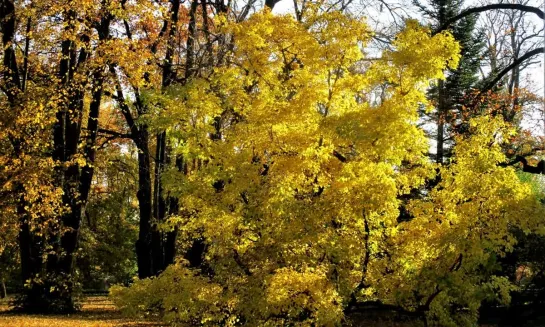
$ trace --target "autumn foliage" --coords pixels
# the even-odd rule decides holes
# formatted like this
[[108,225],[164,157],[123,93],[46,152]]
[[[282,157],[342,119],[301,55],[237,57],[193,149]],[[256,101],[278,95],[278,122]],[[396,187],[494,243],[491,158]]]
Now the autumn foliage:
[[[180,250],[187,255],[155,279],[138,281],[130,287],[111,290],[118,305],[130,312],[160,311],[167,321],[197,325],[254,326],[335,326],[342,322],[347,305],[374,300],[426,314],[429,320],[446,327],[473,323],[482,300],[508,300],[513,283],[497,274],[496,260],[511,250],[515,241],[510,229],[514,224],[527,232],[542,231],[537,219],[543,210],[528,186],[520,182],[511,167],[497,166],[506,160],[500,146],[513,133],[500,118],[481,117],[470,121],[471,133],[458,139],[452,164],[438,169],[426,156],[428,146],[423,131],[416,126],[418,106],[427,102],[424,91],[432,79],[443,78],[443,69],[456,66],[459,48],[448,32],[433,36],[412,20],[397,37],[392,51],[385,52],[381,60],[369,65],[363,64],[362,48],[372,32],[359,20],[337,12],[323,12],[314,6],[300,23],[290,16],[276,16],[265,10],[240,23],[227,23],[225,30],[235,41],[228,67],[218,67],[208,78],[196,79],[170,90],[163,99],[164,111],[156,123],[169,131],[174,152],[190,163],[200,163],[182,171],[174,169],[164,176],[165,187],[179,198],[181,211],[166,222],[164,228],[180,228]],[[410,219],[399,221],[401,205],[407,208]],[[421,193],[406,204],[400,199],[411,192]],[[386,90],[378,100],[376,90],[382,84]],[[437,180],[435,189],[426,190],[429,180]]]
[[[533,97],[521,89],[505,94],[492,88],[484,92],[457,90],[468,97],[463,103],[435,102],[444,92],[429,93],[463,62],[460,45],[449,31],[436,32],[408,18],[390,43],[379,51],[370,45],[377,36],[365,19],[337,3],[296,1],[296,15],[271,13],[276,1],[266,1],[264,9],[256,10],[254,0],[240,6],[220,1],[139,0],[3,1],[0,5],[0,29],[3,44],[0,94],[0,281],[15,272],[21,276],[15,306],[26,311],[71,312],[78,309],[78,292],[84,287],[110,290],[114,303],[127,314],[159,317],[171,325],[210,326],[341,326],[350,313],[371,304],[439,326],[474,326],[483,303],[506,306],[526,275],[520,273],[538,266],[515,246],[543,236],[543,190],[521,176],[516,165],[522,163],[523,172],[542,172],[545,162],[534,163],[521,156],[534,152],[541,139],[517,128],[525,101]],[[430,155],[429,131],[421,125],[424,112],[437,116],[441,131],[441,159],[434,163]],[[521,256],[509,262],[511,253]]]

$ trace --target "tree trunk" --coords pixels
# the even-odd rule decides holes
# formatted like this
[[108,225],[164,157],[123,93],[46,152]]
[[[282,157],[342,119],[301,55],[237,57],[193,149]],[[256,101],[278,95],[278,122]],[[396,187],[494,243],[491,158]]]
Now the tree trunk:
[[0,281],[0,298],[3,299],[7,297],[7,292],[4,278],[1,278]]
[[[156,135],[156,156],[155,169],[154,192],[154,207],[153,214],[155,222],[158,223],[165,220],[167,211],[167,198],[164,193],[161,179],[167,163],[167,136],[165,130]],[[171,232],[166,235],[154,224],[152,235],[152,248],[153,272],[155,276],[161,273],[169,264],[173,263],[174,259],[176,234]],[[162,75],[162,85],[163,89],[169,87],[176,78],[173,68],[173,58],[176,45],[177,27],[179,16],[180,0],[173,0],[171,9],[169,34],[168,38]]]
[[152,252],[151,248],[152,242],[152,232],[151,228],[152,214],[152,185],[150,173],[151,171],[151,166],[149,148],[149,134],[147,125],[143,125],[139,127],[135,140],[138,150],[139,185],[137,195],[139,203],[140,220],[139,223],[139,238],[136,243],[136,249],[138,269],[138,274],[140,279],[148,278],[154,275],[153,272]]
[[[156,154],[155,169],[154,190],[154,194],[153,198],[154,202],[153,212],[154,222],[159,223],[165,219],[166,204],[161,181],[163,171],[165,166],[166,146],[166,132],[161,132],[156,135]],[[164,255],[164,246],[163,233],[158,226],[154,223],[152,234],[152,250],[153,272],[154,275],[158,275],[165,268]]]
[[[22,282],[25,286],[23,294],[24,294],[22,305],[26,308],[30,306],[35,308],[39,304],[41,289],[36,283],[32,283],[32,279],[42,270],[42,255],[41,238],[32,233],[30,225],[30,218],[26,210],[27,204],[25,197],[26,190],[22,184],[18,183],[14,191],[18,194],[19,200],[16,206],[16,211],[19,222],[19,227],[18,240],[20,249]],[[9,103],[13,111],[19,110],[18,95],[24,91],[20,80],[16,56],[16,52],[14,48],[13,41],[15,33],[16,21],[16,15],[14,2],[9,0],[0,2],[0,30],[2,30],[3,58],[3,67],[4,73],[2,77],[5,91]],[[15,138],[12,141],[15,157],[20,158],[22,154],[21,143],[19,139]]]
[[[63,87],[67,88],[69,94],[64,107],[59,110],[54,130],[54,159],[62,163],[70,163],[63,171],[59,169],[58,183],[63,187],[63,202],[70,210],[61,217],[63,231],[52,254],[48,255],[47,270],[52,278],[51,283],[56,286],[48,296],[56,302],[53,310],[72,311],[75,307],[73,296],[74,280],[73,281],[74,256],[78,246],[79,233],[82,217],[85,211],[94,171],[93,167],[95,158],[99,113],[103,91],[104,75],[103,68],[97,68],[92,75],[92,85],[91,100],[87,122],[88,131],[85,136],[84,157],[86,161],[85,165],[81,166],[76,162],[71,162],[79,153],[78,147],[82,139],[81,135],[84,104],[84,85],[75,85],[74,75],[77,67],[83,67],[90,55],[83,46],[78,55],[74,42],[66,40],[62,43],[61,50],[63,57],[60,63],[59,73]],[[105,41],[109,36],[109,26],[111,18],[106,16],[101,19],[99,31],[99,41]],[[66,16],[67,28],[71,28],[77,14],[70,12]],[[91,40],[87,35],[83,35],[82,39],[86,44]],[[52,238],[59,237],[52,234]]]
[[438,96],[437,119],[437,124],[436,147],[436,162],[442,165],[444,156],[444,134],[446,113],[444,87],[444,81],[440,80],[438,84]]

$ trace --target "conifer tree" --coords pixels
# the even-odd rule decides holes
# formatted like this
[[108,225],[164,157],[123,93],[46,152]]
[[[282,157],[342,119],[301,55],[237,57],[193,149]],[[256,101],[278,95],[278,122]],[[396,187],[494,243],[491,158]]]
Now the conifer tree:
[[[435,136],[437,149],[436,154],[436,162],[442,163],[449,150],[444,148],[450,139],[449,132],[455,126],[449,126],[448,122],[454,122],[461,114],[462,106],[467,104],[467,96],[478,81],[478,73],[480,65],[480,55],[483,49],[482,33],[476,30],[476,15],[469,15],[450,27],[452,34],[459,43],[461,48],[461,56],[459,66],[455,69],[449,69],[446,73],[446,80],[438,82],[436,86],[430,89],[429,96],[435,104],[436,110],[432,118],[437,125],[437,131]],[[421,11],[431,22],[432,27],[436,29],[444,25],[447,21],[461,12],[464,4],[464,0],[431,0],[427,5],[414,1]]]

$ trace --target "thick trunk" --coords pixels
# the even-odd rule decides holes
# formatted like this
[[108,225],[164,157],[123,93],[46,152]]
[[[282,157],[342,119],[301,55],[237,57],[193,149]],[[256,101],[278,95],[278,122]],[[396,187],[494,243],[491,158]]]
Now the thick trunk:
[[167,235],[165,243],[165,251],[164,258],[165,268],[169,265],[173,264],[175,263],[176,253],[176,241],[178,230],[177,226],[175,229],[171,231],[167,232]]
[[29,218],[26,214],[23,204],[18,204],[18,212],[20,219],[20,231],[18,237],[20,251],[22,283],[25,284],[30,280],[34,278],[37,274],[41,272],[43,263],[41,259],[43,251],[39,245],[41,243],[41,239],[32,233],[29,222]]
[[[70,311],[74,310],[74,304],[72,296],[73,282],[71,277],[73,256],[76,248],[76,243],[79,227],[79,220],[77,216],[78,197],[77,190],[80,172],[79,166],[73,162],[63,169],[64,165],[70,162],[77,153],[80,134],[83,105],[83,92],[72,85],[75,68],[78,62],[78,54],[73,41],[66,40],[61,43],[62,58],[59,67],[59,75],[63,88],[68,89],[68,95],[56,115],[57,120],[53,130],[54,134],[53,138],[54,144],[53,159],[60,164],[57,170],[57,184],[63,188],[62,203],[71,210],[60,217],[62,228],[49,231],[49,240],[53,249],[48,253],[46,268],[48,276],[44,289],[44,298],[49,299],[56,307],[50,310]],[[66,15],[67,29],[73,28],[73,21],[76,13],[71,12]],[[86,52],[82,51],[79,59],[86,60]],[[45,307],[41,310],[49,311],[50,309]],[[62,234],[61,229],[67,230]],[[48,286],[53,291],[47,290]]]
[[94,165],[96,154],[96,143],[98,128],[99,111],[102,99],[104,77],[100,70],[93,74],[94,85],[87,124],[87,133],[84,154],[87,163],[80,169],[75,165],[68,170],[65,176],[68,181],[72,181],[72,189],[78,190],[78,194],[72,194],[69,200],[71,208],[71,212],[63,218],[63,226],[69,230],[61,236],[61,247],[64,253],[59,262],[57,272],[66,277],[66,289],[67,293],[65,298],[67,306],[73,306],[72,291],[73,293],[73,281],[71,277],[73,273],[74,265],[74,257],[78,244],[79,232],[82,218],[85,211],[90,191],[94,170]]
[[[74,176],[71,181],[66,178],[74,174],[74,165],[70,165],[65,171],[64,164],[69,161],[74,153],[69,150],[67,145],[69,142],[76,143],[75,147],[77,148],[77,141],[67,139],[76,137],[70,133],[74,129],[74,125],[71,121],[77,110],[73,107],[74,103],[78,103],[75,92],[70,92],[70,84],[72,80],[77,59],[77,52],[73,41],[68,39],[61,42],[61,59],[59,63],[59,69],[58,76],[61,83],[60,88],[68,91],[66,97],[56,113],[56,120],[53,127],[53,149],[52,158],[57,163],[55,183],[63,189],[62,204],[69,208],[72,207],[71,197],[74,192],[68,183],[74,184]],[[55,274],[59,271],[60,249],[60,231],[57,228],[49,230],[48,240],[53,249],[48,253],[46,261],[46,269],[49,274]],[[65,31],[69,31],[74,28],[74,24],[75,12],[69,12],[63,17],[66,24]],[[67,220],[70,213],[66,213],[61,217],[61,221]]]
[[[65,232],[60,233],[60,240],[53,244],[55,250],[48,258],[47,267],[48,272],[54,279],[53,283],[62,283],[48,296],[61,305],[57,310],[70,311],[75,308],[73,295],[74,281],[73,275],[75,255],[78,245],[79,231],[89,194],[94,171],[95,151],[98,127],[99,111],[102,99],[104,76],[103,69],[97,68],[92,75],[92,85],[91,100],[87,122],[87,131],[83,154],[86,161],[84,167],[72,160],[80,153],[78,147],[81,141],[82,124],[84,104],[84,87],[74,79],[75,69],[84,67],[89,57],[88,51],[84,47],[78,52],[73,41],[63,41],[61,48],[63,58],[60,63],[59,74],[63,85],[68,91],[65,105],[57,114],[57,120],[54,130],[54,149],[53,158],[61,163],[68,164],[63,172],[60,168],[57,182],[63,187],[63,204],[71,210],[61,217],[62,227]],[[104,41],[108,36],[110,18],[104,18],[101,22],[101,28],[99,32],[99,41]],[[68,13],[67,18],[68,28],[72,28],[71,22],[75,19],[75,13]],[[82,35],[82,41],[88,43],[91,39],[86,35]],[[52,234],[53,239],[59,237]]]
[[39,311],[43,305],[43,296],[45,292],[45,288],[41,284],[33,282],[33,279],[42,272],[43,262],[43,246],[42,248],[43,239],[32,232],[29,222],[30,218],[25,211],[23,199],[18,206],[17,211],[20,221],[18,239],[20,251],[21,269],[22,284],[24,285],[24,296],[19,304],[23,309],[31,311]]
[[[16,209],[17,216],[19,220],[19,228],[18,239],[20,251],[21,269],[22,282],[25,287],[23,301],[26,303],[21,303],[25,308],[32,307],[36,308],[39,304],[40,296],[42,289],[39,285],[31,282],[42,269],[42,251],[41,238],[31,232],[30,218],[26,209],[27,205],[25,197],[26,189],[20,182],[15,189],[15,193],[18,194],[19,200]],[[12,110],[19,110],[18,96],[23,90],[20,79],[13,39],[15,34],[16,20],[15,4],[12,1],[7,0],[0,2],[0,29],[2,32],[3,56],[3,73],[4,90]],[[21,141],[15,137],[12,141],[15,157],[20,158],[23,152],[21,148]],[[2,281],[2,291],[5,291],[3,280]]]
[[0,298],[4,299],[5,298],[7,297],[7,292],[4,278],[1,278],[0,281]]

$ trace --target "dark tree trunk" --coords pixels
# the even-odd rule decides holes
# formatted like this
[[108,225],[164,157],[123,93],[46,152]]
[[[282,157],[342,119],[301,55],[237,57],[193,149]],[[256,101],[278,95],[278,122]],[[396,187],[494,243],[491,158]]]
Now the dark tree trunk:
[[[167,163],[167,136],[165,130],[156,135],[156,156],[155,169],[154,192],[154,206],[153,215],[156,223],[162,222],[166,218],[167,208],[167,198],[164,193],[161,179]],[[171,232],[165,234],[155,224],[152,235],[153,271],[154,275],[157,275],[165,269],[170,264],[174,262],[176,234]],[[177,28],[179,17],[180,0],[172,0],[171,14],[169,24],[170,26],[164,63],[162,75],[162,85],[163,89],[168,88],[177,77],[173,68],[173,64],[174,50],[176,46]]]
[[138,132],[134,137],[138,150],[139,185],[137,195],[139,203],[140,220],[139,223],[139,238],[136,243],[136,249],[138,269],[138,274],[140,279],[147,278],[153,276],[153,272],[152,251],[151,247],[152,243],[152,231],[151,227],[152,215],[152,193],[151,166],[149,148],[149,134],[147,126],[143,125],[138,128]]
[[[154,202],[153,212],[154,222],[159,223],[165,219],[166,204],[161,181],[163,171],[165,167],[166,145],[166,132],[161,132],[156,135],[156,154],[155,169],[154,190],[154,194],[153,198]],[[152,248],[153,274],[157,275],[165,269],[164,254],[164,246],[163,233],[158,226],[154,223],[152,235]]]
[[[27,203],[24,195],[26,191],[23,185],[19,183],[15,188],[15,192],[19,198],[16,209],[19,222],[19,230],[18,239],[20,250],[22,284],[30,283],[29,287],[25,287],[22,299],[25,303],[19,303],[26,307],[37,307],[41,298],[42,290],[37,284],[31,282],[36,275],[42,271],[42,256],[43,252],[42,243],[42,239],[32,233],[30,225],[30,218],[26,209]],[[19,110],[18,96],[23,90],[20,80],[17,64],[16,53],[13,44],[13,39],[15,34],[16,20],[16,16],[15,7],[13,1],[5,0],[0,3],[0,29],[2,33],[3,55],[3,70],[4,68],[3,81],[5,86],[4,90],[12,110]],[[22,157],[21,141],[16,136],[12,141],[15,157]]]
[[194,72],[194,56],[196,33],[197,29],[196,20],[196,11],[198,7],[198,3],[197,0],[193,0],[190,7],[188,27],[188,35],[186,43],[186,56],[185,79],[186,81],[191,77]]
[[[90,55],[84,47],[78,52],[73,41],[66,40],[62,42],[61,51],[63,55],[60,63],[59,70],[62,86],[68,90],[68,95],[64,106],[57,112],[57,121],[54,128],[54,147],[53,158],[62,163],[68,164],[64,171],[59,168],[57,181],[63,188],[63,204],[71,210],[61,217],[62,227],[65,231],[60,236],[60,240],[53,243],[54,249],[53,253],[48,256],[47,271],[53,279],[52,283],[63,283],[53,293],[48,295],[52,299],[57,299],[62,307],[53,308],[53,310],[70,311],[74,310],[75,306],[73,295],[74,285],[73,274],[75,253],[78,247],[79,230],[89,194],[94,171],[95,150],[98,127],[99,111],[102,99],[104,77],[103,68],[97,68],[93,73],[91,82],[92,86],[91,99],[87,124],[88,131],[85,135],[84,157],[86,161],[85,165],[81,166],[76,162],[71,162],[79,153],[78,147],[82,138],[81,131],[84,107],[84,85],[74,80],[75,70],[84,66]],[[99,41],[105,41],[109,36],[109,26],[111,18],[107,15],[101,19],[100,25],[97,29],[99,36]],[[66,16],[67,28],[73,28],[73,23],[76,17],[75,12],[69,12]],[[82,41],[87,44],[91,39],[86,35],[82,35]],[[51,235],[52,239],[57,239],[58,235]]]
[[15,103],[17,94],[21,91],[21,86],[15,50],[12,42],[15,34],[16,20],[15,6],[12,0],[5,0],[0,3],[0,30],[2,33],[2,41],[4,49],[3,54],[3,65],[6,72],[3,77],[6,87],[5,85],[8,100],[12,105]]
[[7,297],[7,292],[4,278],[1,278],[0,281],[0,298],[4,299],[5,298]]
[[[151,166],[149,146],[149,133],[148,126],[144,124],[137,125],[134,116],[125,99],[122,85],[118,79],[116,85],[116,94],[115,98],[130,130],[130,135],[138,150],[138,186],[137,197],[139,204],[139,234],[138,239],[135,243],[135,249],[137,257],[138,277],[142,279],[153,276],[153,271],[152,252],[151,248],[152,242],[152,230],[151,226],[152,218],[152,198],[153,200],[151,173]],[[138,89],[135,89],[137,113],[140,115],[145,114],[145,108],[139,96]],[[110,72],[116,77],[115,65],[110,63]]]
[[[84,155],[87,163],[82,167],[75,165],[69,169],[69,174],[65,179],[74,181],[73,190],[77,190],[78,194],[72,194],[70,201],[72,210],[70,214],[64,221],[64,227],[71,228],[61,237],[61,247],[66,254],[60,259],[60,273],[68,276],[72,274],[73,270],[75,249],[77,249],[79,230],[89,196],[94,170],[94,164],[96,156],[96,143],[98,130],[100,107],[102,102],[104,78],[104,67],[97,69],[92,75],[93,84],[89,112],[89,116],[87,120],[87,133],[85,138]],[[83,94],[78,93],[77,104],[77,108],[81,110],[78,117],[74,117],[78,120],[71,129],[66,138],[74,137],[75,142],[66,143],[71,155],[76,154],[81,132],[81,120],[83,109]],[[98,32],[100,41],[106,41],[109,37],[109,29],[111,18],[109,14],[102,18]],[[88,56],[85,50],[81,50],[78,66],[82,64]]]
[[444,91],[445,90],[444,81],[440,80],[438,84],[438,96],[437,119],[437,124],[436,147],[436,162],[442,165],[444,156],[444,142],[445,122],[448,111],[448,108],[446,108],[446,95]]
[[169,265],[174,264],[176,255],[176,241],[178,230],[177,226],[175,229],[171,231],[167,232],[167,235],[165,243],[165,258],[164,260],[166,268]]
[[[165,245],[165,265],[167,266],[173,264],[175,260],[177,252],[176,251],[176,242],[178,231],[178,227],[176,227],[167,233]],[[179,203],[177,197],[169,197],[169,214],[174,215],[179,213]],[[178,155],[175,160],[175,166],[179,171],[184,172],[184,166],[183,161],[181,155]]]

